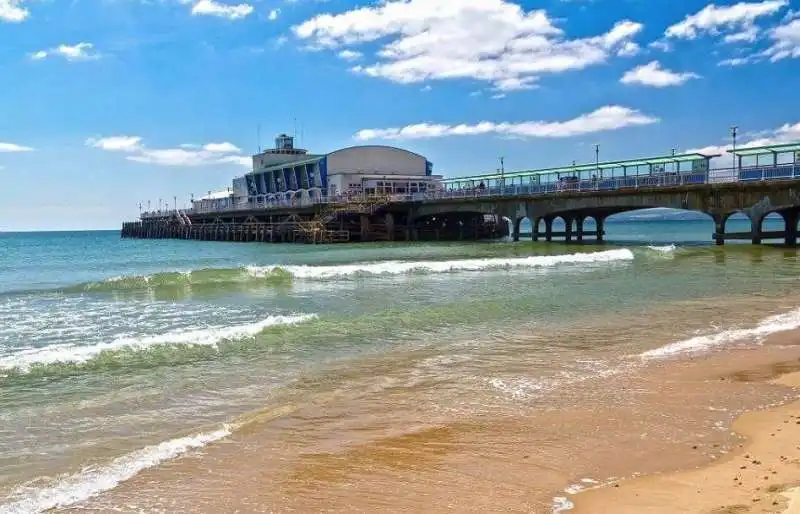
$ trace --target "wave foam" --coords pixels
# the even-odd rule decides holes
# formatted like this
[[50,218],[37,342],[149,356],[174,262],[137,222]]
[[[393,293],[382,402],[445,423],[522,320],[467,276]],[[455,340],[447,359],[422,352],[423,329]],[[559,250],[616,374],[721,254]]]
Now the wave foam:
[[87,500],[113,488],[135,476],[142,471],[229,436],[234,429],[230,426],[226,426],[218,430],[166,441],[154,446],[150,446],[118,458],[104,466],[88,467],[75,474],[62,477],[52,487],[36,488],[21,487],[14,491],[10,497],[19,498],[6,505],[0,505],[0,514],[20,514],[37,513],[68,506]]
[[673,253],[677,250],[677,246],[674,244],[663,246],[647,246],[647,249],[656,252],[663,254],[668,254]]
[[645,360],[666,358],[677,355],[695,353],[737,341],[752,339],[759,341],[772,334],[800,328],[800,308],[792,311],[767,318],[754,327],[730,329],[711,334],[698,336],[663,346],[659,348],[642,353],[640,357]]
[[497,258],[438,261],[395,261],[369,262],[330,266],[250,266],[246,269],[254,276],[259,277],[273,274],[279,270],[283,270],[300,279],[331,279],[356,276],[396,275],[414,273],[443,273],[463,271],[504,270],[519,268],[531,268],[550,267],[562,264],[584,264],[634,260],[634,254],[627,248],[589,253],[582,253],[514,258]]
[[315,319],[316,315],[311,315],[290,315],[270,316],[258,322],[233,326],[215,326],[198,329],[175,331],[157,335],[138,337],[121,337],[109,342],[83,346],[75,344],[52,345],[39,348],[28,349],[0,357],[0,369],[26,371],[31,367],[59,363],[84,363],[104,352],[127,349],[134,350],[144,350],[153,346],[170,345],[215,346],[220,342],[237,340],[252,337],[269,327],[277,325],[292,325]]

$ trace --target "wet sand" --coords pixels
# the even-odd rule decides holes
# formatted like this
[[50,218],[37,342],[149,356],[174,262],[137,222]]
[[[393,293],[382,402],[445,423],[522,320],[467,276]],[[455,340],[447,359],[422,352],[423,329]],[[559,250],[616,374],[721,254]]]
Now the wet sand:
[[[747,439],[729,456],[715,463],[698,469],[617,482],[612,485],[578,494],[573,499],[576,513],[680,513],[717,514],[777,513],[800,514],[800,400],[787,405],[763,411],[746,413],[733,423],[733,429]],[[773,382],[792,387],[800,397],[800,372],[792,372],[777,379]]]
[[[207,447],[200,453],[146,471],[75,510],[171,512],[515,512],[551,513],[555,497],[579,501],[580,512],[649,512],[640,492],[632,489],[628,496],[615,498],[631,484],[577,495],[566,493],[637,473],[647,475],[705,466],[714,461],[735,463],[744,485],[735,485],[732,474],[725,475],[726,487],[738,487],[750,505],[789,505],[770,485],[788,488],[800,479],[799,451],[758,449],[761,465],[748,465],[729,456],[743,450],[741,437],[730,430],[731,423],[745,412],[783,404],[797,398],[796,392],[770,379],[800,369],[800,336],[791,332],[770,338],[765,345],[654,362],[619,374],[576,383],[537,402],[516,402],[504,411],[472,415],[428,411],[413,402],[422,392],[412,388],[400,389],[388,400],[383,392],[378,398],[362,397],[353,402],[339,396],[329,402],[296,406],[252,421],[226,441]],[[800,406],[786,407],[757,430],[770,426],[773,440],[800,442]],[[707,512],[740,512],[712,510],[745,503],[718,501],[730,497],[722,488],[719,497],[702,494],[713,473],[684,481],[694,496],[711,498]],[[696,512],[676,509],[670,495],[661,495],[651,505],[666,505],[664,512]],[[752,503],[746,486],[763,495]],[[791,465],[797,465],[798,478],[789,480]]]

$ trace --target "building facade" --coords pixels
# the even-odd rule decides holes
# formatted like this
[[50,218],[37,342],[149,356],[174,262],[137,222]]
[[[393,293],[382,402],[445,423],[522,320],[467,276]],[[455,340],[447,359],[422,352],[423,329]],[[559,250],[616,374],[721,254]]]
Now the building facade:
[[341,199],[364,196],[385,195],[418,195],[439,188],[441,177],[433,175],[433,165],[424,157],[415,153],[395,147],[371,145],[351,147],[320,155],[310,154],[305,150],[294,148],[293,137],[281,134],[276,140],[275,148],[253,155],[253,171],[233,180],[233,201],[237,206],[302,205],[317,202],[324,198]]

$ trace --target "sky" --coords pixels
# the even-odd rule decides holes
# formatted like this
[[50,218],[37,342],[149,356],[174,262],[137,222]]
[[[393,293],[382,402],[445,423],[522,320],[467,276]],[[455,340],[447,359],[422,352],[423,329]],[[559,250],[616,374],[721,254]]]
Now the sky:
[[434,173],[452,177],[494,171],[503,156],[506,170],[529,169],[594,161],[594,144],[600,145],[600,160],[646,157],[684,151],[724,152],[731,143],[730,126],[737,125],[739,146],[800,140],[800,0],[707,3],[694,0],[396,0],[354,2],[350,0],[0,0],[0,193],[0,230],[112,229],[138,216],[140,205],[186,205],[188,198],[230,186],[232,177],[245,173],[259,144],[268,147],[279,132],[296,133],[298,145],[318,154],[357,144],[386,144],[421,153],[434,163]]

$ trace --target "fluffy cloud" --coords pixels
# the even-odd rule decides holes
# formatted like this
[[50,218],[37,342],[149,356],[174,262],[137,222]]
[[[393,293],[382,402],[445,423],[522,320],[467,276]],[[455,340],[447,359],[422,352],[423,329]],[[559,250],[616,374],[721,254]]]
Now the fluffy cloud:
[[268,20],[273,21],[277,20],[280,14],[281,10],[276,8],[277,9],[272,9],[268,14]]
[[30,152],[35,149],[29,147],[23,146],[17,144],[0,142],[0,153],[11,153],[26,152]]
[[720,6],[709,4],[697,13],[686,16],[682,21],[667,28],[665,35],[670,38],[689,39],[694,39],[705,33],[716,35],[723,29],[728,30],[740,29],[745,33],[752,29],[755,20],[761,17],[773,15],[789,4],[787,0],[766,0],[761,2],[741,2],[732,5]]
[[360,52],[349,50],[343,50],[338,53],[338,57],[345,60],[352,61],[357,60],[363,57],[363,54]]
[[0,22],[5,22],[18,23],[24,21],[29,15],[29,11],[22,7],[22,2],[19,0],[0,0]]
[[800,58],[800,19],[792,19],[791,21],[774,29],[770,33],[770,37],[774,43],[762,54],[774,62],[788,58]]
[[183,144],[177,148],[155,149],[145,146],[142,142],[142,138],[137,136],[113,136],[102,138],[88,138],[85,145],[107,151],[127,153],[126,159],[137,162],[160,165],[190,167],[232,163],[248,167],[252,165],[251,158],[240,155],[242,150],[230,142],[210,143],[205,145]]
[[65,59],[70,62],[92,60],[100,58],[100,54],[94,51],[94,46],[90,43],[82,42],[75,45],[67,45],[63,44],[51,49],[38,51],[30,55],[33,60],[42,60],[49,57],[57,56]]
[[355,136],[355,140],[364,141],[376,139],[389,140],[438,138],[452,136],[468,136],[494,134],[498,135],[531,138],[561,138],[619,129],[627,127],[657,123],[659,119],[641,113],[629,108],[618,106],[606,106],[568,121],[558,122],[532,121],[517,123],[495,123],[486,121],[471,125],[464,124],[452,125],[421,123],[400,128],[372,129],[361,130]]
[[381,47],[372,63],[354,67],[352,71],[401,83],[417,83],[429,80],[472,79],[492,83],[498,90],[530,89],[540,75],[581,69],[604,62],[614,55],[631,55],[639,50],[632,40],[642,29],[641,24],[626,20],[618,22],[607,32],[596,36],[568,40],[543,10],[526,11],[520,6],[507,0],[388,0],[371,7],[362,7],[339,14],[320,14],[292,28],[298,38],[311,42],[313,47],[338,49],[380,41]]
[[[794,142],[800,140],[800,122],[792,124],[785,124],[780,127],[760,133],[741,142],[737,142],[737,148],[751,148],[777,144]],[[687,150],[687,152],[695,152],[710,155],[720,155],[725,156],[726,152],[732,148],[732,144],[724,144],[720,145],[711,145],[704,147]],[[721,165],[725,167],[725,159],[720,157]],[[730,159],[728,159],[728,167],[730,167]]]
[[701,77],[695,73],[687,72],[681,73],[662,68],[658,61],[651,61],[650,63],[639,66],[625,73],[620,80],[623,84],[632,85],[636,84],[660,88],[681,85],[689,80]]
[[191,11],[193,15],[205,15],[226,18],[230,20],[235,20],[244,18],[250,15],[254,10],[252,5],[244,3],[236,5],[231,5],[220,3],[214,0],[199,0],[193,7]]
[[91,147],[98,148],[108,151],[127,151],[125,152],[135,151],[141,148],[140,144],[142,139],[141,137],[131,136],[111,136],[113,137],[99,138],[101,139],[91,138],[87,139],[86,145]]

